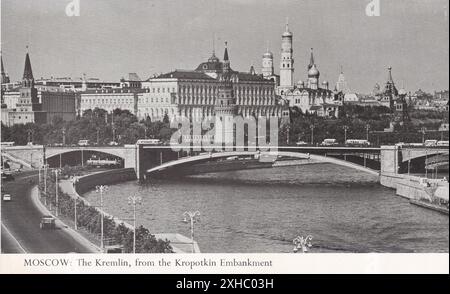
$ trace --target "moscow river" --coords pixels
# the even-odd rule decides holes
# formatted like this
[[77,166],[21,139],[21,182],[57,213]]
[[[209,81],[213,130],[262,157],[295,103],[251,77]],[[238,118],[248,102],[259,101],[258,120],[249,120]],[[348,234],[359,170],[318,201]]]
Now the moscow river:
[[[142,224],[153,233],[178,233],[190,237],[190,226],[182,221],[184,211],[201,211],[201,221],[195,224],[195,239],[203,253],[267,253],[292,252],[293,247],[292,240],[299,235],[313,235],[313,252],[449,252],[449,216],[409,204],[408,200],[395,195],[395,191],[378,185],[377,177],[354,170],[330,164],[314,164],[266,169],[237,171],[173,179],[155,180],[145,184],[130,182],[113,185],[104,197],[105,210],[121,219],[131,219],[132,207],[126,202],[129,195],[140,195],[144,201],[137,211],[137,225]],[[90,191],[84,196],[93,204],[99,204],[98,194]]]

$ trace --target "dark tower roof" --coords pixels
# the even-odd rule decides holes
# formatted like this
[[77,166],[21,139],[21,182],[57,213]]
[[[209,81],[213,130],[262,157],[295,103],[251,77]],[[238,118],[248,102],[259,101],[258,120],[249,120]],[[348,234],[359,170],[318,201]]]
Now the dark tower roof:
[[229,59],[227,47],[227,42],[225,42],[225,48],[224,57],[224,61],[229,61]]
[[27,79],[32,80],[34,79],[33,76],[31,64],[30,59],[28,52],[27,51],[25,62],[25,66],[24,70],[23,79]]
[[1,74],[3,75],[5,73],[4,70],[3,60],[1,56],[0,59],[1,57]]

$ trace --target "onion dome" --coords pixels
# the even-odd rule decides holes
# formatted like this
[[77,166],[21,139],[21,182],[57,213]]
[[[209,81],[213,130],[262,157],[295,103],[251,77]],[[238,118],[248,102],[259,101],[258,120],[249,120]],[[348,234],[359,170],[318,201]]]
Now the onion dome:
[[297,86],[300,87],[304,87],[304,82],[301,80],[300,79],[297,83]]
[[315,64],[313,64],[309,70],[308,73],[308,77],[311,78],[318,78],[320,75],[320,73]]

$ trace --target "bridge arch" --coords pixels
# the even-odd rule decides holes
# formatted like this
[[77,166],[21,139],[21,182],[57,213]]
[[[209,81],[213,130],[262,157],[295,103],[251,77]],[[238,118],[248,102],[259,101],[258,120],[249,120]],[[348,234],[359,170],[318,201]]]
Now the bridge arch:
[[47,148],[46,153],[46,158],[48,159],[62,154],[66,154],[72,152],[92,152],[106,154],[111,155],[125,159],[125,155],[124,150],[117,148],[101,148],[88,147],[84,148]]
[[311,159],[326,163],[330,163],[351,168],[374,175],[379,176],[379,171],[372,169],[350,162],[336,158],[318,155],[307,153],[283,151],[274,152],[244,151],[230,151],[228,152],[222,152],[201,154],[199,155],[181,158],[177,160],[167,162],[155,167],[146,170],[146,173],[149,174],[163,171],[170,168],[190,163],[199,163],[216,159],[225,158],[235,156],[253,156],[258,154],[262,156],[266,155],[270,155],[302,159]]

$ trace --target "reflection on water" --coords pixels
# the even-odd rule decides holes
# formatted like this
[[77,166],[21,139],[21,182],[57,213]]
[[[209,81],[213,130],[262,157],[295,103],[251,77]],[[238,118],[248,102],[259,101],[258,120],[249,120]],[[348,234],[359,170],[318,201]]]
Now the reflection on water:
[[[182,213],[187,210],[197,210],[201,212],[201,222],[195,225],[195,238],[203,252],[292,252],[293,247],[292,240],[298,235],[313,235],[313,252],[449,252],[449,217],[409,204],[408,200],[395,195],[394,191],[378,185],[376,177],[358,171],[329,164],[306,165],[267,169],[238,171],[197,176],[181,179],[154,180],[142,186],[133,181],[112,186],[104,198],[106,210],[119,218],[130,218],[132,211],[127,202],[127,196],[137,194],[143,198],[143,203],[138,212],[138,224],[142,224],[155,233],[170,232],[190,236],[189,225],[182,222]],[[85,195],[89,201],[96,203],[99,199],[95,192],[90,192]]]

